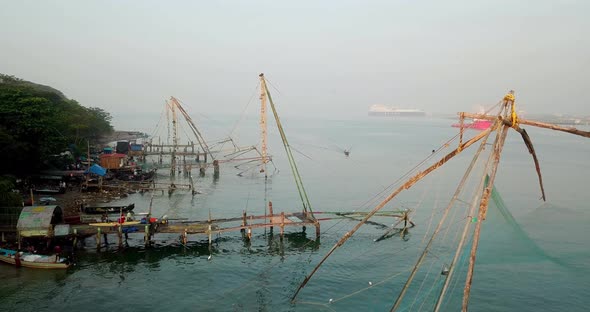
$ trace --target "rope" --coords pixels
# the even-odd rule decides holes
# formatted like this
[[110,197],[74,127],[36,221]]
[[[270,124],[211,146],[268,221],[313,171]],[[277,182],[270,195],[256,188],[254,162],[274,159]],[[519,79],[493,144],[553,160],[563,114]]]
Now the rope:
[[306,192],[300,175],[289,145],[288,141],[285,134],[273,101],[270,93],[265,83],[264,87],[268,97],[269,103],[276,121],[283,144],[287,154],[290,166],[291,166],[298,190],[300,196],[303,204],[304,212],[310,211],[312,218],[316,218],[313,215],[313,211]]
[[[256,87],[254,88],[253,92],[248,101],[246,105],[242,111],[238,119],[230,131],[228,135],[231,139],[231,137],[237,128],[239,124],[243,119],[246,111],[253,99],[260,84],[261,83],[257,83]],[[221,148],[222,149],[224,145],[222,145]]]

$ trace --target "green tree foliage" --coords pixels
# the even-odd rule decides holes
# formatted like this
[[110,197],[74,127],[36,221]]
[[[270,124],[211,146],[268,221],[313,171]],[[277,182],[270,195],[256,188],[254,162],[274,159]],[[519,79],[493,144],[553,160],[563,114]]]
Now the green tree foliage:
[[0,176],[0,209],[7,207],[15,207],[22,206],[22,200],[23,202],[22,196],[18,193],[13,192],[15,185],[15,179],[11,177]]
[[88,140],[92,142],[101,136],[106,135],[112,132],[111,117],[109,113],[99,108],[89,108],[82,106],[76,101],[68,99],[59,91],[47,86],[39,85],[10,76],[0,74],[0,145],[3,151],[2,160],[0,164],[0,173],[26,173],[41,169],[51,155],[58,154],[66,150],[70,144],[80,145]]

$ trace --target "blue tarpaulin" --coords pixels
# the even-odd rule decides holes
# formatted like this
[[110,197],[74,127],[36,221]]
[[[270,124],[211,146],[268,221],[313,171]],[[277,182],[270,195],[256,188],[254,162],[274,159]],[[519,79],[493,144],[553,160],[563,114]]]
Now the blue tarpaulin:
[[106,169],[97,164],[93,164],[85,173],[89,173],[88,172],[99,175],[100,176],[105,176],[106,172]]

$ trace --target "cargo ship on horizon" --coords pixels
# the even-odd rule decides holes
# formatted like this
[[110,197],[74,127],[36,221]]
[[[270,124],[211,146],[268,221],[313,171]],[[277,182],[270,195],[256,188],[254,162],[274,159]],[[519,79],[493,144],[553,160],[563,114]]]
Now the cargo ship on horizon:
[[381,104],[377,104],[369,107],[368,116],[389,116],[396,117],[394,116],[405,117],[422,117],[426,116],[426,112],[420,109],[404,108],[389,107]]

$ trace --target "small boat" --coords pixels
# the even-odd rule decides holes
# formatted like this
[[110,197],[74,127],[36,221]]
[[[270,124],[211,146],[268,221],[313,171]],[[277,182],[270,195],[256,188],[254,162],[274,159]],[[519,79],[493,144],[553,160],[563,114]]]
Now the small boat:
[[63,187],[44,187],[42,188],[37,188],[33,190],[34,193],[41,194],[62,194],[66,192],[66,189]]
[[66,269],[72,265],[65,259],[61,259],[56,255],[41,255],[29,253],[19,252],[13,250],[5,249],[0,248],[0,261],[20,267],[36,268],[43,269]]
[[114,206],[96,206],[82,205],[81,207],[81,211],[87,214],[95,214],[114,213],[129,212],[133,210],[135,206],[135,204],[133,203],[128,205]]
[[127,221],[122,223],[118,222],[105,222],[95,223],[91,223],[87,224],[90,226],[103,227],[111,227],[122,226],[120,227],[129,226],[133,226],[141,224],[141,221]]
[[[492,124],[492,120],[478,119],[474,119],[473,122],[469,123],[465,123],[463,124],[463,128],[473,129],[478,130],[485,130],[489,128]],[[462,124],[456,123],[458,124],[453,124],[452,127],[456,127],[460,128]]]

